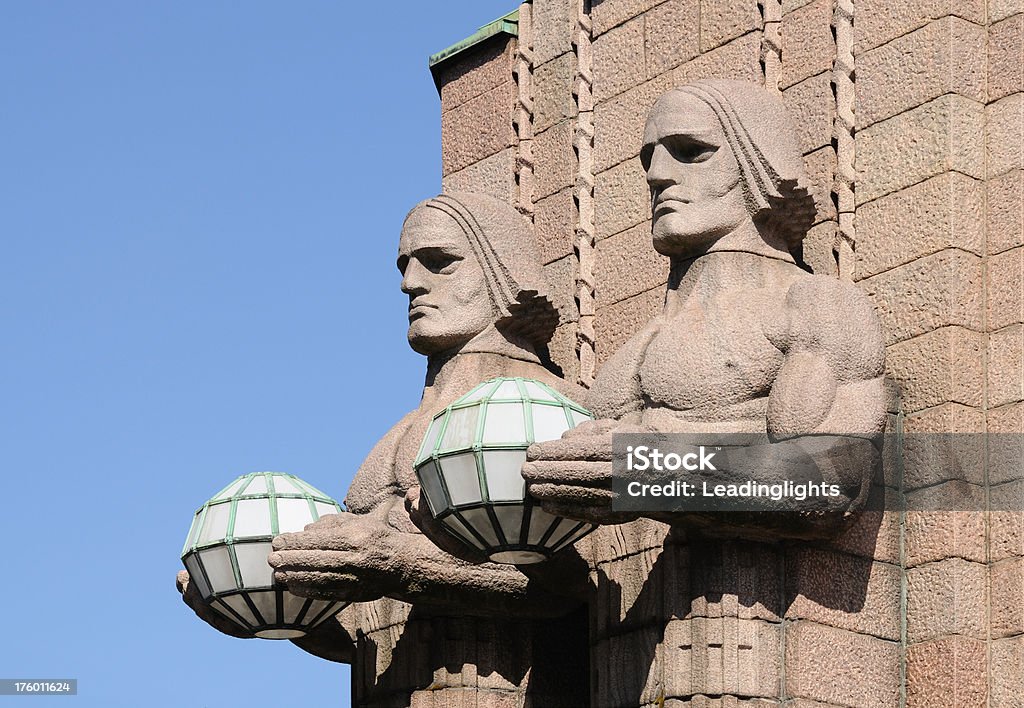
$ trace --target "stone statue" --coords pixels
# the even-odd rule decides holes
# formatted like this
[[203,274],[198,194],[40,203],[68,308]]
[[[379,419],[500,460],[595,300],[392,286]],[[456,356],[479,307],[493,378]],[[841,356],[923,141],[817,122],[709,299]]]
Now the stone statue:
[[[539,379],[578,401],[584,392],[545,369],[546,345],[559,321],[528,224],[513,207],[488,196],[452,192],[420,203],[408,214],[402,230],[397,263],[409,302],[409,346],[427,357],[426,381],[420,406],[401,419],[373,448],[355,476],[345,500],[348,512],[325,517],[302,532],[278,536],[270,559],[278,579],[298,594],[353,601],[334,621],[296,643],[322,658],[353,663],[354,706],[410,705],[419,700],[440,700],[445,690],[460,695],[473,691],[480,706],[499,705],[511,695],[530,694],[548,705],[580,705],[586,700],[585,619],[579,601],[547,590],[514,567],[487,562],[485,557],[459,550],[468,560],[456,559],[422,534],[410,519],[405,496],[417,484],[412,463],[433,415],[481,382],[501,375]],[[422,520],[442,546],[455,548],[458,542],[428,520]],[[554,640],[538,640],[556,627]],[[415,509],[417,486],[408,504]],[[217,618],[202,615],[218,628]]]
[[721,530],[732,527],[747,535],[807,537],[833,535],[866,500],[878,456],[871,439],[883,431],[887,412],[883,383],[884,348],[879,322],[867,298],[852,284],[805,271],[791,255],[813,221],[814,209],[792,125],[780,101],[758,86],[735,81],[705,80],[673,90],[659,98],[646,122],[641,158],[651,192],[653,248],[672,260],[663,311],[614,354],[599,373],[586,401],[597,419],[569,432],[561,440],[533,445],[524,472],[531,492],[551,512],[599,523],[615,523],[637,517],[612,511],[610,434],[615,431],[762,434],[779,469],[726,470],[721,477],[772,482],[786,477],[786,461],[810,458],[824,481],[837,483],[843,493],[831,508],[817,514],[733,514],[711,518],[680,512],[648,513],[648,517],[674,524],[699,524]]

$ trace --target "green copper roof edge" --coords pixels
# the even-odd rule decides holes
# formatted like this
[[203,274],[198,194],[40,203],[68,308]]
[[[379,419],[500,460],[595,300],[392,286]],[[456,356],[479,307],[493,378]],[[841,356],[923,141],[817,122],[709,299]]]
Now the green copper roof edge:
[[483,26],[470,36],[443,50],[430,56],[428,60],[429,69],[433,70],[441,63],[469,49],[491,37],[502,33],[518,37],[518,25],[519,9],[516,10],[494,21]]

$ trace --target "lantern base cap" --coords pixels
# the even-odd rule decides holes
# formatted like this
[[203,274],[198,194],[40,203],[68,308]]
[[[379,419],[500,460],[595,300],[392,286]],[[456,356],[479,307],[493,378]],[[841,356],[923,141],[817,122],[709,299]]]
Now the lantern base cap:
[[547,556],[539,552],[526,550],[511,550],[497,552],[490,554],[489,559],[493,562],[505,564],[519,565],[532,564],[546,560]]
[[266,629],[255,633],[257,637],[265,639],[295,639],[305,636],[305,631],[296,629]]

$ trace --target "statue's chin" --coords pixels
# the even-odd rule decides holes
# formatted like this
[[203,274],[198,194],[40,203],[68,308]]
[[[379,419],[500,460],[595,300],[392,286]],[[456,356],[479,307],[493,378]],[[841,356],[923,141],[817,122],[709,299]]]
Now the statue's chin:
[[662,234],[655,232],[653,236],[653,245],[655,250],[662,255],[670,257],[694,257],[705,252],[710,245],[702,235],[670,233]]

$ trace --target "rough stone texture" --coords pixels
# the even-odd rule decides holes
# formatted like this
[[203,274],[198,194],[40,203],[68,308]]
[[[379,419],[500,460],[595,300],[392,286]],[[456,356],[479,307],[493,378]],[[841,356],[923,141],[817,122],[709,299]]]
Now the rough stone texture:
[[982,407],[985,376],[984,372],[985,338],[983,334],[960,327],[945,327],[887,347],[887,364],[889,373],[900,385],[904,412],[910,413],[947,402],[955,402],[974,407]]
[[577,163],[573,145],[575,126],[572,120],[564,120],[534,137],[532,149],[535,164],[536,186],[536,199],[543,198],[575,183],[577,171]]
[[1017,402],[991,409],[987,413],[987,430],[989,434],[988,473],[990,483],[995,484],[1016,480],[1024,476],[1024,403]]
[[512,80],[512,74],[516,41],[507,35],[502,38],[493,38],[468,52],[457,61],[444,65],[438,76],[438,83],[440,87],[441,109],[443,113]]
[[664,295],[664,287],[655,287],[640,294],[609,306],[597,309],[595,319],[595,330],[597,341],[596,355],[600,366],[663,307]]
[[652,77],[663,73],[698,55],[698,34],[691,29],[699,24],[702,28],[699,0],[670,0],[648,11],[644,17],[644,25],[645,77]]
[[959,248],[979,255],[983,252],[985,240],[985,183],[955,172],[947,172],[861,206],[857,212],[857,275],[866,278],[950,247]]
[[516,157],[514,148],[509,148],[470,165],[464,169],[446,175],[441,179],[444,191],[465,191],[469,190],[489,195],[510,203],[514,201],[516,193],[516,187],[514,166]]
[[784,16],[782,22],[782,68],[779,85],[784,88],[822,72],[831,70],[836,51],[831,29],[833,3],[829,0],[814,0],[814,1]]
[[1019,247],[988,258],[987,271],[988,325],[990,329],[997,329],[1013,324],[1024,323],[1024,247]]
[[1024,14],[1009,17],[990,26],[988,37],[988,99],[992,101],[1024,90]]
[[1024,244],[1024,170],[1014,170],[987,181],[987,203],[986,218],[989,254],[995,254]]
[[990,512],[990,557],[993,562],[1007,558],[1024,556],[1024,511],[998,510]]
[[650,194],[639,158],[633,158],[595,176],[595,225],[597,238],[601,239],[629,228],[650,219]]
[[603,307],[628,298],[649,289],[653,285],[664,285],[667,279],[669,267],[669,259],[655,251],[651,243],[650,229],[642,224],[598,242],[596,254],[595,281],[598,307]]
[[663,74],[596,105],[594,111],[595,136],[594,151],[594,171],[600,172],[639,154],[642,143],[643,129],[647,114],[658,98],[673,86],[672,74]]
[[[900,635],[900,588],[901,576],[899,567],[839,553],[816,549],[794,549],[786,558],[787,619],[808,619],[820,624],[897,641]],[[835,583],[836,578],[844,578],[843,583]]]
[[804,157],[804,163],[816,209],[815,223],[837,219],[836,206],[832,199],[832,187],[836,171],[836,154],[834,148],[830,146],[826,146],[809,154]]
[[898,704],[899,686],[899,648],[898,643],[854,633],[801,620],[786,626],[786,690],[789,697],[807,699],[845,706],[857,706],[861,708],[890,708]]
[[760,62],[761,41],[759,32],[751,32],[715,49],[705,53],[679,66],[672,72],[674,84],[678,86],[704,78],[725,78],[763,84]]
[[665,628],[664,643],[665,647],[664,688],[666,697],[687,697],[703,694],[719,695],[728,694],[746,697],[774,697],[778,693],[782,625],[758,620],[733,617],[721,618],[697,618],[671,620]]
[[989,334],[988,343],[988,405],[993,407],[1024,400],[1024,325],[1015,324]]
[[908,416],[904,422],[903,462],[904,466],[903,486],[907,490],[913,490],[951,480],[961,480],[980,485],[985,481],[985,449],[982,437],[974,438],[969,434],[985,433],[985,415],[982,410],[954,403],[945,403]]
[[592,17],[594,35],[599,35],[659,4],[665,0],[592,0]]
[[948,170],[954,170],[980,179],[985,176],[984,148],[985,122],[985,107],[981,104],[957,95],[946,95],[924,105],[871,126],[858,134],[857,161],[860,177],[857,192],[857,201],[860,205]]
[[534,109],[534,132],[538,134],[563,120],[576,116],[576,105],[572,93],[572,89],[576,68],[576,56],[570,53],[562,55],[536,68],[533,73]]
[[946,17],[857,57],[857,128],[863,128],[934,99],[945,93],[955,93],[980,102],[986,101],[985,28],[956,17]]
[[544,266],[545,276],[551,286],[554,302],[559,311],[559,325],[578,320],[578,311],[574,302],[578,265],[574,257],[570,255]]
[[1013,14],[1024,13],[1024,0],[988,0],[988,19],[991,24],[1008,17]]
[[991,636],[995,638],[1024,634],[1024,558],[1011,558],[992,565],[990,570]]
[[1015,708],[1020,705],[1020,698],[1024,693],[1024,635],[993,641],[990,648],[990,687],[989,704],[990,708]]
[[838,271],[834,248],[837,228],[836,221],[824,221],[812,227],[803,241],[803,260],[812,268],[812,272],[819,275],[829,275],[834,277],[838,275]]
[[893,344],[944,326],[957,325],[976,330],[984,330],[982,260],[979,256],[956,249],[947,249],[863,280],[860,284],[871,299],[882,322],[887,344]]
[[[885,512],[867,511],[860,514],[851,526],[834,539],[828,542],[827,547],[837,551],[892,564],[898,564],[900,560],[900,546],[901,526],[898,512]],[[895,490],[884,490],[888,501],[883,508],[898,508]],[[875,493],[881,493],[876,488]]]
[[953,15],[983,26],[986,21],[985,0],[905,0],[895,3],[890,0],[858,0],[855,26],[856,40],[855,53],[861,55],[868,50],[897,38],[942,17]]
[[647,76],[645,61],[645,23],[643,17],[637,17],[596,38],[593,43],[594,73],[594,96],[596,101],[603,101],[630,88],[637,83],[637,79]]
[[906,513],[905,531],[906,567],[913,567],[949,558],[959,558],[978,563],[986,563],[986,519],[984,513],[976,511],[919,511],[911,510]]
[[563,378],[574,381],[578,372],[577,338],[578,322],[568,322],[557,327],[549,344],[549,354],[552,360],[562,371]]
[[784,102],[793,117],[801,149],[805,154],[831,143],[835,113],[835,100],[832,93],[830,72],[823,72],[794,85],[783,91]]
[[985,639],[987,630],[986,623],[986,606],[987,566],[957,558],[952,558],[909,569],[906,574],[907,590],[907,636],[911,643],[920,642],[950,634],[956,634]]
[[443,174],[447,175],[462,169],[507,147],[514,145],[516,138],[512,122],[512,111],[515,99],[515,85],[511,82],[506,82],[442,114],[442,139],[443,153],[442,166]]
[[575,239],[575,229],[576,209],[571,188],[566,188],[552,195],[539,200],[534,204],[534,220],[542,263],[549,263],[572,253]]
[[988,173],[991,177],[997,176],[1009,171],[1024,168],[1024,93],[1015,93],[988,105],[985,110],[987,132],[986,141],[987,145]]
[[985,644],[979,640],[960,636],[951,636],[914,645],[908,648],[907,663],[907,707],[930,708],[937,706],[947,706],[953,708],[984,705],[987,692],[987,660]]
[[533,60],[535,66],[541,65],[558,56],[572,51],[572,32],[575,28],[574,17],[574,0],[532,0]]
[[700,52],[707,52],[749,31],[760,28],[761,18],[756,0],[700,0],[700,33]]

